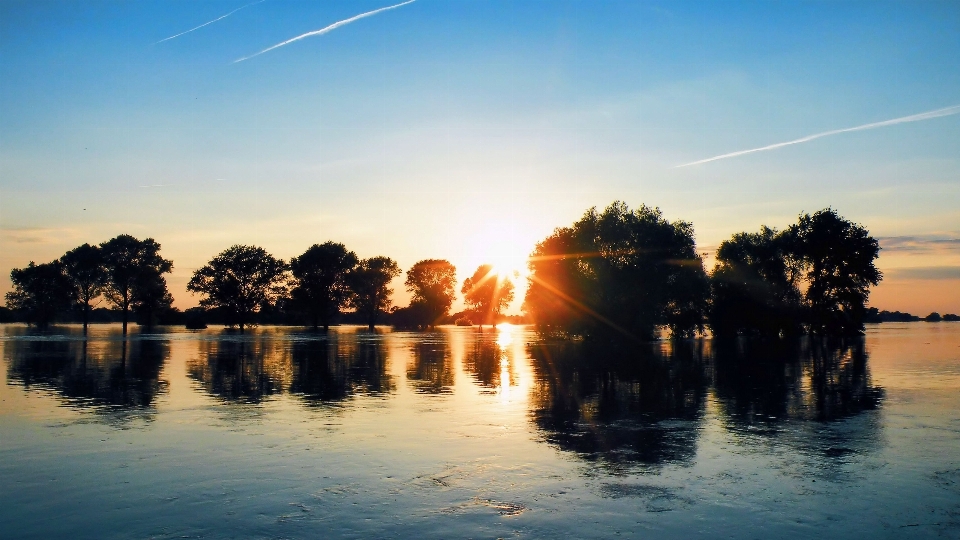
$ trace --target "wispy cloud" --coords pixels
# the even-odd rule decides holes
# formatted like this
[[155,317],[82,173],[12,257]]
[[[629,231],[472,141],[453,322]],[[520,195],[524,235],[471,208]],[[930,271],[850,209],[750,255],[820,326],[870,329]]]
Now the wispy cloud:
[[217,18],[190,29],[172,36],[159,40],[153,44],[158,44],[181,36],[199,29],[223,19],[247,7],[264,2],[265,0],[257,0],[257,1],[244,5],[229,12]]
[[241,62],[305,38],[325,34],[340,27],[363,18],[371,16],[381,12],[397,8],[414,2],[416,0],[407,0],[409,1],[363,13],[347,19],[339,21],[321,29],[305,33],[267,48],[249,56],[243,57],[236,60],[233,63]]
[[889,269],[884,272],[887,277],[895,277],[900,279],[923,280],[960,280],[960,266],[926,266],[922,267],[906,267]]
[[878,240],[883,250],[888,251],[917,252],[929,252],[960,251],[960,237],[941,235],[919,235],[917,236],[903,236],[879,237]]
[[847,128],[828,131],[807,136],[797,139],[756,148],[728,153],[676,166],[675,168],[686,167],[763,151],[771,150],[787,146],[806,142],[825,137],[843,133],[867,130],[899,124],[927,120],[956,114],[960,113],[960,104],[948,107],[898,118]]

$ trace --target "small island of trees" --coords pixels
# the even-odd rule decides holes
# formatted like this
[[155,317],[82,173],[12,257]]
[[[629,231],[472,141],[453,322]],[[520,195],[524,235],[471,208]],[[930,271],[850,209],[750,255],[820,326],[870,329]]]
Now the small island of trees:
[[[867,308],[870,289],[883,278],[875,263],[881,247],[864,227],[845,219],[831,208],[799,216],[797,222],[780,230],[763,225],[757,232],[739,232],[718,246],[715,268],[708,273],[696,248],[692,223],[667,220],[657,208],[615,202],[601,211],[592,208],[570,227],[561,227],[536,245],[529,259],[528,288],[522,305],[527,318],[545,336],[611,339],[653,340],[665,329],[676,339],[704,334],[708,328],[714,337],[746,336],[785,337],[803,334],[838,336],[862,334],[865,322],[920,320],[910,315]],[[45,327],[67,315],[83,323],[84,333],[93,319],[121,322],[125,334],[131,314],[140,325],[185,323],[198,329],[215,322],[244,329],[252,324],[296,324],[321,329],[344,321],[364,324],[372,330],[378,323],[422,329],[448,323],[490,325],[504,319],[503,310],[514,298],[514,280],[488,264],[480,265],[460,286],[467,310],[450,315],[457,287],[456,267],[445,259],[421,259],[406,272],[405,286],[412,299],[407,307],[392,306],[390,283],[403,272],[394,260],[383,255],[362,259],[338,242],[317,243],[287,262],[256,246],[236,245],[226,249],[194,272],[186,288],[200,297],[200,307],[181,312],[175,308],[164,275],[172,272],[173,262],[162,257],[157,241],[121,235],[97,245],[83,244],[51,262],[14,269],[11,273],[13,290],[6,295],[6,317]],[[957,315],[931,313],[924,321],[958,320]],[[96,307],[105,300],[113,310]]]

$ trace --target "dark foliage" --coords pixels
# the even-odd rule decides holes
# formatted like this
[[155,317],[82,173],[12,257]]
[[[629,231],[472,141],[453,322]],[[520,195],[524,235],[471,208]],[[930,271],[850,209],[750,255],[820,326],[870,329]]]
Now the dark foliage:
[[123,331],[126,333],[130,309],[136,310],[139,319],[147,324],[152,323],[158,312],[170,308],[172,297],[168,292],[163,274],[171,272],[173,266],[172,261],[164,259],[159,255],[161,245],[151,238],[141,241],[129,235],[121,235],[101,244],[100,247],[107,278],[103,291],[105,297],[122,312]]
[[287,267],[284,261],[275,258],[259,247],[254,246],[234,245],[216,256],[206,265],[195,271],[186,289],[206,296],[200,302],[201,306],[219,308],[227,318],[228,324],[239,326],[241,331],[252,322],[252,315],[265,307],[269,306],[286,293],[286,273]]
[[13,269],[9,275],[14,289],[6,294],[7,308],[20,312],[26,321],[44,329],[56,319],[57,315],[67,310],[72,304],[74,297],[74,287],[64,270],[64,265],[58,261],[38,265],[31,261],[26,268]]
[[397,263],[388,257],[378,256],[360,261],[346,276],[347,284],[351,293],[348,303],[368,326],[372,331],[380,314],[390,308],[393,290],[389,288],[389,284],[401,271]]
[[86,243],[66,253],[60,258],[66,274],[73,284],[75,299],[80,307],[84,332],[86,332],[90,317],[90,313],[93,307],[91,303],[100,296],[107,283],[108,275],[104,263],[103,255],[100,247]]
[[642,340],[654,339],[658,326],[669,326],[674,336],[688,336],[703,328],[709,296],[709,281],[695,247],[692,224],[680,221],[668,222],[658,209],[643,206],[633,211],[621,202],[614,202],[601,213],[592,208],[573,227],[556,229],[552,235],[538,244],[531,257],[529,284],[523,307],[543,332],[579,336],[616,335]]
[[440,323],[448,313],[454,298],[456,281],[456,268],[449,261],[438,259],[428,259],[417,262],[407,272],[405,283],[407,289],[412,295],[409,311],[415,326],[433,326]]
[[307,315],[314,328],[322,324],[326,330],[342,309],[347,306],[351,295],[347,277],[350,272],[358,263],[357,256],[352,251],[348,251],[343,244],[331,242],[313,245],[301,255],[290,260],[290,267],[293,278],[292,283],[291,298],[293,307]]

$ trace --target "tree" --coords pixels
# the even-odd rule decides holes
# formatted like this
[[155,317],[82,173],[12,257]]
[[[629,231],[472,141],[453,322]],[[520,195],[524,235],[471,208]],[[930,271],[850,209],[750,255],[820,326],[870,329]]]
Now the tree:
[[347,274],[358,264],[358,259],[354,252],[346,250],[345,245],[328,241],[323,244],[310,246],[302,255],[291,259],[290,266],[293,277],[293,286],[291,293],[293,303],[296,308],[308,314],[315,329],[322,323],[325,330],[329,327],[331,318],[339,314],[341,309],[347,306],[351,291],[347,284]]
[[73,283],[65,273],[63,263],[56,261],[38,265],[31,261],[26,268],[13,269],[9,275],[14,289],[6,294],[7,306],[11,309],[21,311],[29,322],[33,323],[39,328],[45,328],[54,321],[58,313],[70,307],[74,296]]
[[439,319],[448,313],[454,299],[456,279],[456,268],[449,261],[438,259],[426,259],[416,263],[408,270],[405,282],[406,288],[412,294],[411,307],[418,313],[422,313],[421,318],[417,323],[427,326],[435,325]]
[[763,226],[758,233],[739,233],[721,244],[717,252],[717,263],[711,279],[713,302],[710,313],[710,324],[715,336],[729,336],[738,334],[772,336],[795,334],[800,331],[801,295],[797,285],[799,277],[799,267],[791,252],[791,236]]
[[560,228],[537,245],[530,259],[529,285],[523,307],[532,317],[541,332],[572,336],[618,335],[640,340],[654,339],[658,326],[669,326],[675,336],[688,336],[702,327],[709,296],[709,282],[696,249],[692,225],[682,221],[667,222],[658,209],[645,206],[633,211],[621,202],[615,202],[600,213],[593,207],[571,227]]
[[804,296],[809,310],[810,332],[817,334],[842,335],[859,334],[863,332],[863,325],[870,286],[879,284],[883,274],[874,266],[874,260],[878,258],[880,248],[877,240],[871,237],[866,229],[841,217],[831,207],[811,214],[801,215],[797,224],[788,228],[793,256],[800,263],[807,288]]
[[166,291],[166,283],[162,275],[171,272],[173,267],[172,261],[164,259],[159,254],[160,244],[151,238],[141,241],[130,235],[120,235],[100,245],[107,276],[107,282],[103,292],[107,299],[122,311],[123,333],[126,335],[130,309],[139,307],[149,309],[154,309],[149,304],[159,298],[165,298],[170,295]]
[[253,314],[268,306],[286,293],[286,274],[287,266],[284,261],[273,257],[262,248],[254,246],[234,245],[213,258],[209,263],[195,271],[187,286],[189,291],[206,295],[199,303],[205,307],[221,308],[231,324],[236,323],[242,333],[251,320]]
[[481,327],[487,321],[493,326],[501,312],[514,298],[514,285],[510,278],[496,273],[492,265],[486,264],[479,266],[472,276],[464,281],[461,291],[464,295],[465,302],[474,313]]
[[92,308],[91,302],[102,294],[108,277],[100,247],[86,243],[62,255],[61,260],[65,273],[72,282],[76,300],[82,307],[83,333],[87,333],[90,312]]
[[351,293],[347,306],[355,309],[367,323],[370,330],[374,329],[379,313],[390,309],[393,290],[389,288],[389,283],[402,272],[396,262],[386,256],[378,256],[360,261],[346,276],[346,281]]

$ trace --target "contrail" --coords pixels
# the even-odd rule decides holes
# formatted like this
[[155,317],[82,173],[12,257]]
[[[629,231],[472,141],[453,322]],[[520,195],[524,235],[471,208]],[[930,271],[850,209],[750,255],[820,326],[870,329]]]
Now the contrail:
[[252,55],[237,59],[232,63],[237,63],[260,55],[269,51],[308,37],[325,34],[335,29],[360,19],[371,16],[384,11],[394,9],[413,2],[416,0],[407,0],[409,1],[363,13],[347,19],[339,21],[321,29],[305,33],[265,49]]
[[153,44],[158,44],[165,41],[170,40],[183,35],[194,31],[223,19],[238,11],[255,4],[261,3],[266,0],[257,0],[257,1],[250,3],[235,9],[215,19],[180,33],[163,39],[156,42]]
[[949,107],[898,118],[847,128],[829,131],[811,135],[790,141],[773,144],[767,146],[734,152],[675,166],[674,168],[686,167],[757,152],[775,149],[786,146],[810,141],[816,139],[837,134],[871,129],[904,123],[926,120],[960,113],[960,104]]

